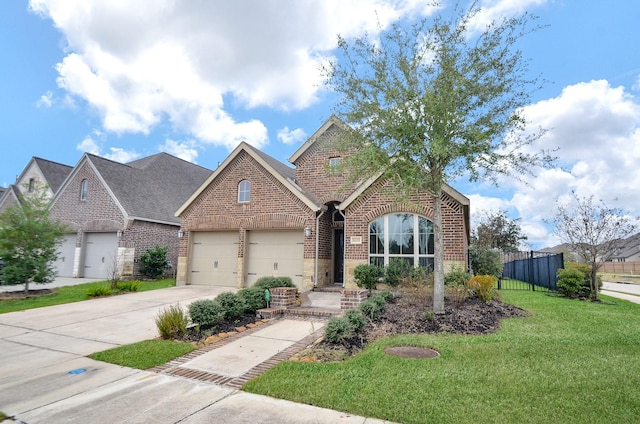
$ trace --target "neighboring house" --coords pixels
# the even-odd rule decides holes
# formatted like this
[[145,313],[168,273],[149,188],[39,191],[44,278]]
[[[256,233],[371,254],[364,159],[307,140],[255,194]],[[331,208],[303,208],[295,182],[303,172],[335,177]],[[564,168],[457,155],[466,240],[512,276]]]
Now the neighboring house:
[[17,177],[16,182],[7,188],[0,198],[0,211],[4,210],[10,205],[18,201],[20,194],[38,189],[42,187],[46,189],[46,195],[50,200],[59,188],[65,179],[71,172],[73,167],[44,159],[37,157],[33,157],[25,167],[21,174]]
[[[182,224],[177,276],[177,284],[237,286],[250,286],[261,276],[289,276],[301,290],[337,284],[354,288],[353,269],[360,264],[372,263],[386,265],[395,257],[433,270],[434,259],[432,198],[426,192],[403,201],[395,197],[384,180],[372,179],[350,190],[344,188],[345,178],[331,168],[341,160],[339,152],[333,148],[332,139],[348,129],[338,118],[332,117],[288,159],[296,168],[290,167],[244,143],[240,144],[177,212]],[[443,195],[443,227],[446,271],[453,264],[466,265],[469,236],[469,199],[446,185]]]
[[626,239],[620,241],[619,247],[615,251],[611,257],[611,262],[640,262],[640,233],[632,236]]
[[50,209],[50,218],[59,220],[68,226],[71,232],[65,236],[56,265],[59,275],[69,277],[111,278],[116,275],[127,277],[138,276],[138,257],[148,249],[157,246],[168,246],[168,258],[175,267],[178,251],[178,231],[181,223],[175,216],[175,212],[180,206],[211,174],[211,170],[198,166],[165,153],[161,153],[124,164],[85,153],[52,198]]

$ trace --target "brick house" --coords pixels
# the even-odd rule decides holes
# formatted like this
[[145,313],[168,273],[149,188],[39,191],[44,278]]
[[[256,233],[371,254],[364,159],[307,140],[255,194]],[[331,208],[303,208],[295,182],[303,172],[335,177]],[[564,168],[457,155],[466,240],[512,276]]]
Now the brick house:
[[[340,161],[340,153],[332,147],[332,139],[347,128],[337,117],[331,117],[289,159],[294,167],[288,166],[244,143],[240,144],[176,213],[182,223],[177,275],[177,283],[247,287],[263,276],[289,276],[301,290],[336,285],[354,288],[353,271],[358,264],[371,263],[386,265],[394,258],[405,260],[416,266],[433,267],[432,199],[426,192],[401,203],[385,190],[386,181],[374,178],[347,191],[344,187],[344,178],[330,168]],[[447,185],[443,194],[443,219],[445,258],[445,270],[455,263],[465,265],[469,238],[469,199]]]
[[72,171],[73,167],[41,158],[37,157],[33,157],[25,167],[21,174],[17,178],[15,183],[10,186],[0,194],[0,212],[4,211],[8,206],[17,202],[21,194],[41,188],[45,189],[47,198],[52,198],[54,194],[62,184],[65,179]]
[[111,278],[116,271],[122,278],[138,276],[138,257],[148,249],[157,246],[168,246],[168,259],[175,265],[178,254],[178,231],[181,223],[175,216],[175,211],[211,174],[210,170],[180,159],[165,153],[161,153],[124,164],[85,153],[51,199],[50,217],[66,224],[73,231],[65,236],[56,265],[59,276],[72,277]]

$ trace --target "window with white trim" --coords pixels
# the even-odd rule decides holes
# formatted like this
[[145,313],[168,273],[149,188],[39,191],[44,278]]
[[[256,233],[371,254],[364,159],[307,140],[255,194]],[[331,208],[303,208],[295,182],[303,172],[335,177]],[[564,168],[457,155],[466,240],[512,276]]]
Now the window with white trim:
[[369,263],[380,266],[388,266],[390,261],[397,260],[405,261],[415,267],[420,267],[433,271],[434,263],[434,243],[433,224],[425,217],[413,214],[400,213],[381,216],[369,224]]
[[87,200],[88,188],[88,181],[87,179],[83,179],[81,183],[80,200],[84,201]]
[[246,203],[250,202],[250,197],[251,185],[250,181],[246,180],[242,180],[238,185],[238,202],[241,203]]

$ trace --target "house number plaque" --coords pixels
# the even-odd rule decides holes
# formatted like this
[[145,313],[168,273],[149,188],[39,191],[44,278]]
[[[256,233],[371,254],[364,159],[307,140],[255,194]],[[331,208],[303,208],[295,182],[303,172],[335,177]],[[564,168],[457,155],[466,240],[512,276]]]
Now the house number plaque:
[[362,244],[362,237],[360,236],[351,236],[350,240],[350,244],[354,245],[358,245]]

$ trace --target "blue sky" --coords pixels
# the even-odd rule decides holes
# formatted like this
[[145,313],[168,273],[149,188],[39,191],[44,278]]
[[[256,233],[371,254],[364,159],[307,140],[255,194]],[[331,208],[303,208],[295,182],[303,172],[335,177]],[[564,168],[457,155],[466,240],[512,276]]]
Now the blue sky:
[[[331,115],[334,97],[322,88],[317,64],[335,54],[336,35],[359,36],[366,30],[375,35],[377,18],[383,26],[433,14],[428,2],[413,0],[342,0],[209,2],[65,0],[0,1],[0,105],[1,123],[0,186],[11,184],[33,155],[74,166],[85,150],[123,162],[164,151],[214,169],[242,139],[284,162]],[[637,26],[640,2],[633,0],[602,2],[571,0],[481,0],[485,19],[527,11],[539,16],[539,23],[548,27],[525,38],[519,46],[531,61],[530,70],[550,81],[526,109],[528,120],[549,130],[536,147],[558,149],[559,160],[552,170],[537,170],[527,186],[512,178],[501,179],[499,187],[453,180],[452,185],[471,199],[472,211],[506,209],[511,217],[519,217],[534,249],[558,243],[544,219],[550,218],[556,198],[565,199],[573,189],[581,196],[591,195],[640,216],[640,31]]]

